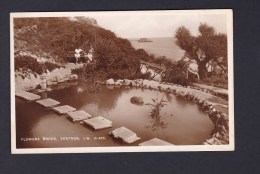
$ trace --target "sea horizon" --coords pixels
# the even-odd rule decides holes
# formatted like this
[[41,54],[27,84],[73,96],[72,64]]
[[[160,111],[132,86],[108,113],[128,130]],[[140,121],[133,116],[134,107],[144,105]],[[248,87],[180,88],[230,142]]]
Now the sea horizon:
[[134,48],[137,49],[144,49],[148,53],[154,55],[155,57],[159,57],[164,56],[168,59],[173,60],[171,61],[176,61],[180,60],[183,56],[184,55],[184,51],[182,50],[175,44],[174,37],[155,37],[151,38],[146,38],[148,39],[152,41],[153,42],[139,42],[137,41],[141,38],[134,38],[128,39],[131,43]]

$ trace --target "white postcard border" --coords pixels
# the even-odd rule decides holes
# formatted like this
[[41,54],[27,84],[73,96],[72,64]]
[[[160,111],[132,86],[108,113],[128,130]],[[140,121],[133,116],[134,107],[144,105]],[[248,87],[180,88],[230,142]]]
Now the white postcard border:
[[[193,151],[235,151],[234,116],[234,87],[233,54],[233,13],[231,9],[215,9],[213,10],[184,10],[142,11],[110,11],[70,12],[20,12],[10,13],[10,71],[11,69],[10,75],[11,89],[10,93],[11,97],[11,154],[31,154],[54,153],[98,153],[125,152],[170,152]],[[125,14],[128,13],[134,15],[145,15],[158,14],[158,13],[167,15],[172,14],[182,15],[193,14],[221,14],[226,15],[227,23],[228,52],[228,81],[229,103],[229,145],[187,145],[165,146],[130,146],[125,147],[121,146],[117,147],[74,147],[46,148],[30,148],[20,149],[16,148],[16,131],[15,108],[15,88],[14,65],[14,53],[13,22],[13,18],[36,17],[61,17],[78,16],[87,15],[90,17],[93,15],[116,15]]]

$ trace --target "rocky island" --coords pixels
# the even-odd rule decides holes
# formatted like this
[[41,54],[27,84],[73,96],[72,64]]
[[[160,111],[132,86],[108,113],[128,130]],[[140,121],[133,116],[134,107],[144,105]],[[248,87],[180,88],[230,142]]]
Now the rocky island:
[[147,38],[141,38],[137,41],[140,42],[153,42],[153,41]]

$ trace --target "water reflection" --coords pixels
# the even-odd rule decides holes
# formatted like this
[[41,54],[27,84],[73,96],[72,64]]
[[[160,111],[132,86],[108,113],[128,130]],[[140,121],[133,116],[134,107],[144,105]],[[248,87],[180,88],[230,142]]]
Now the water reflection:
[[[120,96],[122,92],[122,89],[115,90],[111,90],[103,87],[102,90],[96,93],[93,93],[88,90],[88,86],[84,84],[79,84],[79,85],[61,90],[54,90],[49,93],[49,97],[58,98],[56,99],[60,101],[63,103],[70,104],[68,105],[82,107],[86,105],[92,105],[97,106],[99,111],[100,110],[107,111],[112,109],[115,108],[117,101]],[[59,91],[58,93],[56,92]],[[99,103],[98,105],[96,104]]]
[[149,128],[153,130],[151,131],[157,131],[157,132],[166,128],[167,128],[168,124],[169,123],[165,123],[165,121],[164,121],[162,116],[157,116],[159,117],[154,117],[149,120],[150,125],[145,128]]
[[16,98],[16,122],[17,138],[17,142],[20,142],[20,138],[23,137],[32,137],[32,133],[35,127],[37,127],[41,121],[45,117],[53,113],[52,112],[51,110],[45,109],[39,105],[34,102],[27,102],[19,98]]
[[173,99],[173,98],[172,94],[168,93],[166,93],[165,96],[167,100],[167,101],[171,102]]

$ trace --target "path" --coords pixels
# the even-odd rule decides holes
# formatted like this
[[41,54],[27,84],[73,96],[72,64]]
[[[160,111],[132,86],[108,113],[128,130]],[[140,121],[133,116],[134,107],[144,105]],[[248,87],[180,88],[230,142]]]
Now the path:
[[228,95],[228,90],[223,88],[216,87],[204,84],[194,83],[193,84],[193,85],[198,87],[210,90],[217,93],[220,93]]

